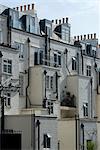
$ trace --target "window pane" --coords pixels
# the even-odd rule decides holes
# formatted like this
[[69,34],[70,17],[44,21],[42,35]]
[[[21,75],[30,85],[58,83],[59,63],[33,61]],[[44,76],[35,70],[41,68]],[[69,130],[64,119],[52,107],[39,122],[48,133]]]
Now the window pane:
[[61,65],[61,56],[58,55],[58,65]]
[[10,73],[11,75],[12,71],[12,66],[10,65],[8,65],[8,73]]
[[43,141],[43,147],[46,148],[47,148],[47,136],[48,135],[44,134]]
[[49,76],[46,76],[46,88],[50,89],[49,88]]
[[47,137],[47,148],[50,148],[51,142],[50,144],[51,141],[49,137]]
[[53,89],[53,77],[51,77],[51,83],[50,81],[51,85],[51,89]]
[[3,72],[7,72],[7,65],[4,64],[3,68]]

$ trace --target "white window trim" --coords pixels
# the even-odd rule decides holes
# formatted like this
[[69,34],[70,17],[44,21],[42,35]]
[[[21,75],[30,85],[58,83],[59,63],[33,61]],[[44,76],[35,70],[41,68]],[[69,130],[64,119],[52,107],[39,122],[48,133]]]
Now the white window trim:
[[[12,75],[12,60],[11,59],[7,59],[5,58],[1,61],[3,61],[2,64],[3,64],[2,69],[3,74]],[[9,64],[11,66],[11,73],[8,73],[8,68]],[[7,72],[4,71],[4,65],[7,65]],[[11,64],[8,63],[9,60],[10,62],[11,60]],[[8,61],[7,62],[4,62],[4,61]]]

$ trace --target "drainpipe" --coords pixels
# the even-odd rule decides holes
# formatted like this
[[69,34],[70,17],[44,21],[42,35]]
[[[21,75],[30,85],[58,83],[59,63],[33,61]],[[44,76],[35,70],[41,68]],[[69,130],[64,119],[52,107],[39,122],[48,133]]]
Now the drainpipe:
[[33,150],[35,150],[36,146],[35,139],[36,141],[35,130],[36,132],[35,128],[36,130],[35,121],[35,114],[33,114],[33,124],[32,122],[33,128]]
[[79,75],[79,53],[77,53],[77,71]]
[[79,115],[77,113],[75,116],[75,132],[76,130],[75,134],[76,146],[76,150],[77,150],[81,149],[79,148],[80,144],[80,124]]
[[43,100],[43,108],[46,108],[46,102],[47,98],[46,95],[46,76],[47,72],[48,71],[44,70],[45,80],[45,98]]
[[93,115],[92,112],[92,105],[93,107],[92,102],[92,91],[93,83],[93,79],[91,77],[90,81],[91,87],[91,119]]
[[28,99],[28,93],[29,81],[29,73],[30,61],[30,39],[28,37],[27,41],[28,45],[28,70],[27,75],[28,73],[27,78],[28,76],[28,81],[26,89],[26,109],[28,106],[28,102],[27,97]]
[[11,45],[11,19],[10,12],[10,8],[8,8],[8,14],[7,23],[8,27],[7,40],[7,44]]
[[[47,28],[46,26],[46,28],[45,41],[45,60],[47,60],[48,56],[47,58],[48,51],[47,53],[48,49],[48,42],[46,41],[48,41]],[[45,65],[47,65],[47,61],[45,61]]]
[[1,97],[1,92],[0,90],[0,94],[1,104],[1,135],[3,133],[5,124],[4,111],[4,99],[5,98]]
[[40,150],[40,121],[38,119],[36,123],[37,124],[38,132],[38,150]]
[[60,150],[60,140],[58,140],[58,150]]
[[[4,123],[5,125],[4,120],[4,98],[1,96],[2,92],[2,86],[0,85],[1,87],[0,88],[0,93],[1,107],[1,135],[4,130]],[[2,83],[2,58],[3,56],[1,50],[0,53],[0,65],[1,63],[0,67],[1,65],[0,70],[0,84]]]
[[81,52],[82,64],[82,76],[84,73],[84,62],[83,57],[82,50],[81,48]]
[[83,147],[83,150],[84,150],[84,125],[85,124],[81,123],[82,135],[83,142],[82,140]]
[[57,95],[56,98],[58,98],[58,78],[60,77],[56,71],[56,91]]

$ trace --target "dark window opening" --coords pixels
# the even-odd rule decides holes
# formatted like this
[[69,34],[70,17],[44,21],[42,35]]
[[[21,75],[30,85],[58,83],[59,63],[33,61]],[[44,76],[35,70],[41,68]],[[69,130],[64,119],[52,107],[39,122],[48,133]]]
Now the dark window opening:
[[44,139],[43,143],[43,147],[46,148],[51,148],[51,138],[46,134],[44,134],[44,136],[43,141]]
[[76,60],[75,58],[72,58],[72,70],[76,70],[76,65],[77,67]]
[[34,54],[34,65],[38,65],[38,53],[36,51]]

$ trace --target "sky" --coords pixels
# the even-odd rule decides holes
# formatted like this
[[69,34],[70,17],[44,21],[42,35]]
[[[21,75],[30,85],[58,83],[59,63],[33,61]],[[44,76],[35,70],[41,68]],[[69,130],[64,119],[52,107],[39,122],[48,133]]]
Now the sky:
[[46,18],[51,20],[56,19],[60,19],[64,17],[68,17],[69,18],[69,22],[71,25],[71,34],[72,36],[77,35],[86,34],[97,33],[97,37],[99,38],[99,44],[100,42],[100,0],[0,0],[0,4],[8,6],[13,8],[21,5],[30,4],[34,3],[35,4],[35,8],[37,12],[39,18]]

